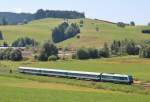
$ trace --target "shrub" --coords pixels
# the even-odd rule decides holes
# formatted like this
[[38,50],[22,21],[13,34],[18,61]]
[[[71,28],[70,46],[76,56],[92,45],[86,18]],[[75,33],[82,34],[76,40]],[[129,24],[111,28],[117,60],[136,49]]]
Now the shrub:
[[0,40],[3,40],[3,35],[1,31],[0,32]]
[[140,56],[144,58],[150,58],[150,45],[149,47],[145,47],[141,49],[141,51]]
[[38,57],[38,60],[43,61],[47,61],[48,59],[48,55],[45,53],[43,52],[42,51]]
[[48,42],[44,43],[44,44],[42,48],[42,51],[41,51],[38,59],[41,61],[47,61],[48,59],[48,57],[53,55],[57,56],[58,52],[58,48],[53,44],[49,42]]
[[38,45],[38,42],[33,39],[26,37],[24,38],[19,38],[12,43],[12,46],[15,47],[23,47],[32,46],[33,47]]
[[140,51],[139,46],[138,48],[134,42],[130,42],[127,44],[126,51],[127,49],[127,54],[132,55],[139,55],[139,49]]
[[97,49],[93,48],[89,48],[88,50],[90,58],[94,59],[99,58],[99,53]]
[[135,26],[135,22],[133,21],[131,21],[130,24],[131,26]]
[[77,38],[80,39],[80,35],[77,35]]
[[122,22],[118,22],[117,25],[119,27],[120,27],[124,28],[126,25],[126,24]]
[[72,59],[76,59],[77,58],[76,54],[73,54],[72,57]]
[[96,31],[99,32],[99,27],[96,27]]
[[80,24],[83,25],[84,23],[84,21],[82,20],[80,20]]
[[21,61],[23,59],[22,54],[20,50],[12,50],[10,54],[10,60],[15,61]]
[[52,55],[48,57],[48,61],[54,61],[58,60],[58,57],[56,55]]
[[83,48],[79,49],[78,49],[76,54],[77,58],[82,60],[87,59],[91,58],[90,57],[88,50],[89,49]]

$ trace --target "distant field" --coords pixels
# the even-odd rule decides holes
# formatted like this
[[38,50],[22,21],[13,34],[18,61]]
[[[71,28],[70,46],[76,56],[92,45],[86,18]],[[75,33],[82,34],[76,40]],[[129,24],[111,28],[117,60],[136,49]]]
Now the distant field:
[[148,59],[142,59],[132,56],[134,57],[130,57],[114,58],[107,59],[89,60],[85,61],[73,60],[66,61],[48,62],[40,62],[24,61],[20,62],[2,61],[0,63],[1,67],[7,67],[5,68],[15,69],[19,67],[20,66],[39,67],[40,68],[53,68],[60,69],[75,70],[86,71],[99,72],[120,73],[125,74],[129,74],[133,75],[136,79],[144,81],[149,81],[150,83],[150,60]]
[[[81,47],[98,47],[102,46],[104,42],[110,42],[113,40],[117,39],[117,40],[126,38],[131,39],[138,41],[149,39],[150,39],[150,35],[146,34],[142,34],[141,31],[143,29],[150,29],[150,27],[146,26],[139,26],[133,27],[129,26],[125,28],[121,28],[116,26],[116,25],[108,23],[102,21],[86,19],[84,21],[84,25],[81,29],[81,37],[82,38],[78,39],[76,37],[65,41],[57,45],[64,47],[64,46]],[[42,43],[46,40],[50,40],[51,38],[51,30],[59,24],[63,22],[63,19],[57,19],[47,18],[49,19],[44,19],[31,22],[30,23],[26,25],[8,26],[0,26],[0,30],[3,32],[4,36],[4,41],[11,43],[16,39],[20,37],[24,37],[27,36],[35,39],[41,43]],[[75,19],[77,20],[72,19],[74,20],[69,20],[69,23],[74,22],[79,23],[80,19]],[[99,27],[100,31],[98,32],[96,31],[96,27]],[[0,42],[4,42],[2,41],[0,41]]]

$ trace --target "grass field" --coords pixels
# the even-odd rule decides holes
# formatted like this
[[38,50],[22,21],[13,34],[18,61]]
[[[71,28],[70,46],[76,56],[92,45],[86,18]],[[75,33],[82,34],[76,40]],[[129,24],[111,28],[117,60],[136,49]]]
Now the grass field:
[[113,91],[98,89],[87,88],[79,86],[75,86],[62,84],[50,83],[46,83],[34,81],[23,79],[12,78],[8,77],[4,77],[0,76],[0,98],[1,102],[44,102],[87,102],[101,102],[99,101],[106,102],[115,102],[149,102],[150,98],[150,95],[139,94],[131,93],[125,93],[121,92]]
[[[128,39],[132,39],[138,41],[150,39],[150,35],[142,34],[141,31],[143,29],[150,29],[150,27],[146,26],[136,26],[134,27],[128,26],[125,28],[121,28],[116,26],[116,25],[108,23],[106,23],[102,21],[86,19],[84,21],[84,25],[81,29],[81,37],[82,38],[78,39],[76,37],[65,41],[57,45],[64,47],[65,46],[80,47],[84,46],[85,47],[99,47],[105,42],[111,42],[111,41],[116,39],[117,40],[128,38]],[[41,43],[42,43],[47,40],[50,40],[51,38],[51,30],[59,24],[63,22],[63,19],[55,19],[49,18],[47,19],[43,19],[35,21],[30,22],[30,23],[25,25],[7,26],[0,26],[0,30],[3,32],[4,36],[4,41],[6,41],[10,44],[16,39],[20,37],[25,37],[27,36],[35,39]],[[75,22],[79,23],[80,19],[75,19],[77,20],[72,19],[74,20],[69,20],[70,24],[71,22]],[[98,26],[100,30],[98,33],[96,30],[97,25]],[[0,41],[0,42],[4,42],[2,41]]]
[[[86,61],[74,60],[67,60],[65,61],[61,60],[54,62],[40,62],[32,60],[18,62],[6,61],[0,61],[0,102],[149,102],[150,98],[150,88],[145,88],[142,83],[150,83],[150,59],[145,59],[139,58],[136,56],[127,56],[125,57],[119,57],[106,59],[84,60]],[[134,27],[128,26],[125,28],[120,28],[113,24],[103,22],[103,21],[84,19],[84,25],[81,29],[81,36],[80,40],[75,37],[65,41],[58,44],[58,46],[64,47],[68,46],[75,47],[101,47],[104,42],[110,42],[114,40],[122,40],[126,38],[134,40],[139,41],[139,42],[145,40],[150,39],[150,35],[146,35],[141,33],[141,29],[150,29],[150,27],[144,26],[136,26]],[[61,69],[82,71],[99,72],[116,73],[133,75],[135,79],[142,82],[139,84],[135,84],[131,86],[127,85],[123,85],[108,83],[95,83],[97,82],[79,80],[62,78],[48,77],[36,76],[19,74],[16,70],[19,66],[31,67]],[[63,22],[63,19],[54,19],[50,18],[44,19],[30,22],[30,23],[25,25],[7,26],[0,26],[0,30],[4,33],[4,41],[7,41],[10,44],[16,39],[20,37],[25,37],[27,36],[35,39],[41,43],[47,40],[51,39],[51,31],[54,27]],[[78,22],[79,24],[80,19],[75,20],[73,19],[68,22]],[[96,32],[97,25],[100,29],[100,32]],[[11,75],[9,72],[10,69],[13,69],[13,73]],[[3,41],[0,41],[1,44]]]
[[118,73],[129,74],[133,75],[136,79],[144,81],[149,81],[150,83],[150,60],[148,59],[141,59],[135,56],[131,57],[125,57],[119,58],[121,57],[115,58],[106,59],[90,60],[85,61],[73,60],[64,61],[50,62],[40,62],[24,61],[20,62],[2,61],[0,63],[1,67],[5,67],[13,69],[19,68],[17,67],[21,66],[37,67],[44,68],[54,68],[59,69],[76,70],[84,71],[99,72],[106,72],[113,73],[111,72]]
[[108,83],[98,83],[90,81],[86,81],[71,79],[62,78],[48,77],[36,76],[19,74],[13,70],[13,74],[9,74],[9,69],[11,69],[15,70],[20,66],[25,66],[45,68],[67,69],[68,70],[77,70],[97,72],[109,72],[122,73],[134,75],[135,78],[145,82],[145,81],[150,82],[150,66],[150,60],[146,59],[140,59],[135,56],[129,57],[122,57],[106,59],[90,60],[85,61],[71,60],[66,61],[48,62],[20,61],[22,62],[1,61],[0,64],[0,101],[5,102],[61,102],[78,102],[76,101],[83,102],[100,102],[98,101],[107,102],[120,102],[149,102],[150,98],[150,89],[146,89],[141,85],[133,85],[131,86],[127,85],[123,85]]

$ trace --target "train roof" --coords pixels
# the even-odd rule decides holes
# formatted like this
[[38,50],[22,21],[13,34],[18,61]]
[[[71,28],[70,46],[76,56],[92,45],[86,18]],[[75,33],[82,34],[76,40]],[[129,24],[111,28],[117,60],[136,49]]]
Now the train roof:
[[109,73],[103,73],[102,75],[110,76],[123,77],[128,77],[128,75],[122,74]]
[[29,69],[33,70],[31,69],[36,70],[50,71],[63,72],[75,73],[84,74],[96,75],[100,75],[101,73],[92,72],[78,71],[73,71],[65,70],[51,69],[44,68],[40,68],[26,67],[19,67],[19,69]]

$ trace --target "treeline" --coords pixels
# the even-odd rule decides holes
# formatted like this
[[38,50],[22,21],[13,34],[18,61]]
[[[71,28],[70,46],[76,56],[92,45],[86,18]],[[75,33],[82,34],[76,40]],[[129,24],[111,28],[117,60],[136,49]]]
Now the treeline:
[[69,25],[67,22],[65,22],[59,25],[59,26],[54,28],[52,32],[52,39],[54,43],[57,43],[65,40],[75,36],[79,33],[80,33],[80,29],[76,23],[73,23]]
[[12,47],[25,47],[29,46],[34,47],[38,45],[38,42],[33,39],[32,39],[28,37],[23,37],[25,38],[19,38],[12,43]]
[[111,53],[114,55],[139,55],[140,45],[139,45],[136,43],[134,41],[125,39],[126,40],[114,40],[112,44],[111,45],[110,50],[111,48]]
[[141,48],[140,53],[140,57],[145,58],[150,58],[150,46],[145,46]]
[[35,18],[35,19],[39,19],[51,17],[52,18],[63,18],[72,19],[85,18],[85,17],[84,13],[82,13],[75,11],[67,11],[53,10],[46,10],[40,9],[34,14]]
[[1,48],[0,53],[0,60],[8,60],[17,61],[21,61],[23,59],[22,52],[20,50],[16,49],[11,49],[7,48],[9,49],[7,49],[2,50]]
[[28,13],[20,13],[4,12],[0,12],[0,25],[15,24],[25,24],[31,21],[36,19],[51,18],[59,18],[74,19],[81,18],[85,18],[85,15],[86,14],[82,13],[75,11],[69,11],[53,10],[46,10],[40,9],[38,10],[37,11],[37,12],[32,14]]
[[76,54],[75,54],[71,57],[74,59],[86,60],[84,59],[91,59],[104,58],[108,58],[112,55],[110,55],[110,50],[107,44],[108,43],[105,43],[103,48],[99,49],[93,48],[81,48],[77,50]]

